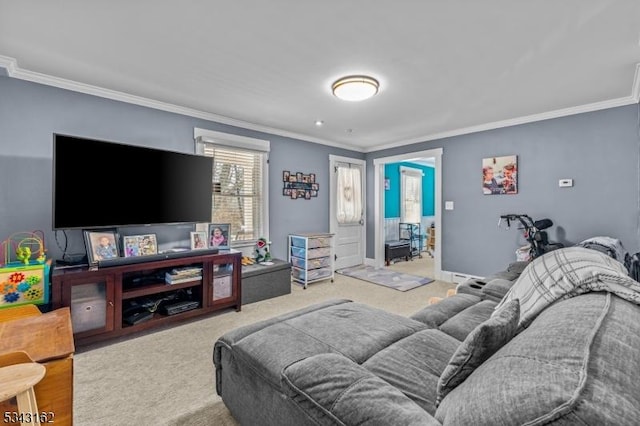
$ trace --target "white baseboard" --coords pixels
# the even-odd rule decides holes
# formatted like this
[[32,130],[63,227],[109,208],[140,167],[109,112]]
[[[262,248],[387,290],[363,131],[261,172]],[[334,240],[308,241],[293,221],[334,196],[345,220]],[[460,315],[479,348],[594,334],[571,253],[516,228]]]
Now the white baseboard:
[[485,277],[471,275],[457,272],[446,271],[442,271],[442,280],[445,281],[452,282],[458,284],[462,283],[470,279],[479,279]]

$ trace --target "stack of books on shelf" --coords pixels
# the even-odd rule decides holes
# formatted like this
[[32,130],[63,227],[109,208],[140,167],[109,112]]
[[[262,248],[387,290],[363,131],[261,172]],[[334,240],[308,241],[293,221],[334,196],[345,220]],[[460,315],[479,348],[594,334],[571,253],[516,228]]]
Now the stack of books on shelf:
[[165,282],[170,285],[173,284],[177,284],[185,282],[198,280],[202,279],[202,267],[185,267],[183,268],[176,268],[166,272],[165,275]]

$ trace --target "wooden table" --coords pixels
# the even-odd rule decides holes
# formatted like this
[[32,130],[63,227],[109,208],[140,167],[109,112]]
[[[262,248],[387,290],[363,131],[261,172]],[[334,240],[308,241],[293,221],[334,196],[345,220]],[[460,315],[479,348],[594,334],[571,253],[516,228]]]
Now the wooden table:
[[[36,309],[25,306],[0,309],[0,367],[23,363],[40,363],[46,367],[46,375],[34,388],[40,413],[47,413],[47,419],[58,425],[71,425],[73,421],[72,411],[73,389],[73,355],[75,349],[69,308],[62,308],[42,314]],[[15,400],[0,402],[0,416],[7,412],[17,412]]]

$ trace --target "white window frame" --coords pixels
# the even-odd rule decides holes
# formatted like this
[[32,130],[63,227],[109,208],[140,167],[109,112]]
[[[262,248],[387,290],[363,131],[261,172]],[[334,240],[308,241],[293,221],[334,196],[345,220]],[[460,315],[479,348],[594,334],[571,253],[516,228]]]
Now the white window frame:
[[[194,128],[195,152],[200,155],[204,155],[204,147],[203,143],[207,143],[247,151],[255,151],[265,153],[262,168],[263,172],[262,181],[262,204],[260,210],[260,221],[262,225],[262,232],[260,236],[265,238],[270,242],[269,231],[269,193],[268,188],[269,176],[268,159],[270,148],[270,142],[265,140],[209,130],[207,129]],[[256,240],[242,240],[238,241],[231,241],[231,246],[236,248],[254,246]]]

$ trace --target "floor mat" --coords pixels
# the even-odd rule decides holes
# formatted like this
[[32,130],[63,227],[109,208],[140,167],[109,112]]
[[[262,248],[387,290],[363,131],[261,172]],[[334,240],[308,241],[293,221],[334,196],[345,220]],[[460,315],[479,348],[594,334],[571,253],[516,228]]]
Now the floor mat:
[[385,268],[377,269],[371,266],[358,265],[353,267],[345,268],[336,271],[337,273],[391,288],[401,291],[406,291],[431,283],[435,279],[396,272]]

